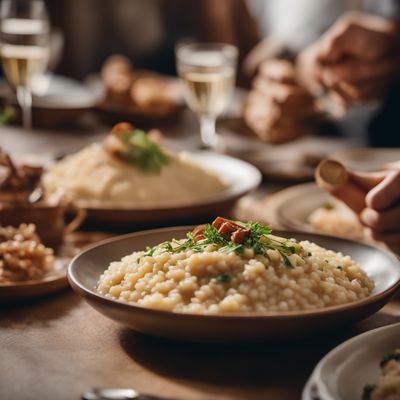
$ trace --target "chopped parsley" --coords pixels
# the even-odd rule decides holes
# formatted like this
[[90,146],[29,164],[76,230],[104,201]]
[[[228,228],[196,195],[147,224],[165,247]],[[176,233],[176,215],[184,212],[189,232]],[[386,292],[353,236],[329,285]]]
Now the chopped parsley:
[[376,385],[372,384],[367,384],[369,385],[365,385],[364,390],[363,388],[362,400],[371,400],[371,398],[372,394],[376,387]]
[[217,281],[223,283],[229,283],[231,279],[231,276],[227,273],[222,273],[220,274],[216,277],[216,279]]
[[272,229],[268,226],[263,225],[257,222],[235,222],[240,228],[249,231],[248,237],[241,243],[235,243],[232,239],[231,235],[220,233],[218,229],[211,224],[206,224],[201,234],[202,238],[197,241],[192,232],[188,232],[184,240],[174,240],[165,242],[152,248],[146,248],[144,255],[153,255],[156,250],[162,252],[177,253],[189,250],[199,253],[206,251],[209,246],[215,246],[217,251],[224,253],[233,252],[237,254],[242,254],[247,249],[252,249],[255,255],[260,255],[268,257],[267,250],[275,250],[279,252],[286,267],[294,268],[288,256],[296,253],[295,242],[291,240],[283,238],[279,238],[271,235]]
[[383,368],[390,360],[394,360],[398,362],[400,362],[400,349],[396,350],[383,356],[383,357],[380,363],[380,367]]
[[144,131],[136,129],[135,130],[121,134],[119,138],[124,145],[126,150],[122,154],[124,159],[129,162],[136,165],[143,170],[151,172],[159,172],[163,166],[169,162],[169,158],[164,152],[159,145],[152,141]]
[[9,106],[5,106],[0,112],[0,126],[8,125],[9,124],[14,120],[16,115],[16,111],[14,107],[7,105]]
[[[392,360],[396,361],[400,363],[400,349],[399,349],[394,350],[394,351],[383,356],[380,362],[380,368],[384,368],[387,363]],[[378,385],[372,384],[366,384],[363,389],[362,400],[370,400],[372,399],[372,395],[377,386]]]
[[327,202],[323,204],[323,208],[326,210],[332,210],[334,209],[334,205],[332,203],[328,202]]

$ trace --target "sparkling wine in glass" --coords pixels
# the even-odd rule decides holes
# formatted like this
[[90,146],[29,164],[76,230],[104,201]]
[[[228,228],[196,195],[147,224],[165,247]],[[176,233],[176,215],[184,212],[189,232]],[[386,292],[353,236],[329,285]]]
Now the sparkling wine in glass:
[[236,47],[226,44],[204,43],[197,43],[193,44],[189,44],[178,47],[176,51],[177,69],[183,85],[184,96],[189,107],[198,116],[200,123],[200,130],[203,146],[210,148],[216,148],[219,144],[219,139],[217,135],[215,127],[217,118],[222,114],[228,105],[233,93],[235,84],[237,57],[238,51]]
[[18,102],[21,108],[22,112],[23,125],[25,129],[31,129],[32,125],[31,108],[32,110],[32,90],[37,80],[42,78],[46,70],[49,58],[49,25],[47,13],[44,2],[40,0],[3,0],[0,7],[0,52],[4,76],[11,87],[15,90]]

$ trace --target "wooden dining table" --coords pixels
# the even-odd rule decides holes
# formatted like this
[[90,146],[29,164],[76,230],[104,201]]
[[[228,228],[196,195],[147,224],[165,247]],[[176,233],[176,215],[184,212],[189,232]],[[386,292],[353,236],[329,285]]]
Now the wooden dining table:
[[[15,302],[8,301],[0,304],[0,400],[66,400],[79,399],[83,393],[94,387],[114,387],[133,388],[143,393],[170,399],[195,400],[250,399],[293,400],[301,398],[302,389],[316,364],[330,350],[350,337],[374,328],[400,321],[400,299],[399,295],[375,315],[351,326],[342,326],[334,330],[288,341],[211,344],[172,341],[144,335],[124,327],[98,313],[69,288],[45,298]],[[19,127],[0,127],[0,146],[14,154],[24,153],[62,155],[73,151],[104,136],[109,129],[94,119],[79,128],[49,131],[39,130],[25,132]],[[168,128],[168,139],[186,148],[196,147],[198,142],[192,140],[198,127],[190,114],[183,116],[179,126],[171,124]],[[248,197],[253,205],[270,193],[289,184],[280,182],[263,182],[260,188]]]

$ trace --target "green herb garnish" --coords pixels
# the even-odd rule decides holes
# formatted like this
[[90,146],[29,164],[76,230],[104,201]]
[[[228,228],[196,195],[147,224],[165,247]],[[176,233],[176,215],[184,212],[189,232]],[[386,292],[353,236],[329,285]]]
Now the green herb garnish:
[[323,204],[323,208],[326,210],[332,210],[334,209],[334,205],[332,203],[328,202],[327,202]]
[[227,273],[222,273],[220,274],[216,277],[216,279],[217,281],[223,283],[229,283],[231,279],[231,276]]
[[147,246],[143,255],[144,256],[152,256],[155,250],[155,249],[156,248]]
[[364,390],[363,388],[362,400],[371,400],[371,398],[372,394],[376,387],[376,385],[372,384],[367,384],[369,385],[365,385]]
[[400,349],[396,350],[383,356],[383,357],[380,363],[380,367],[383,368],[390,360],[394,360],[398,362],[400,362]]
[[267,249],[275,250],[279,252],[286,267],[294,268],[290,261],[289,256],[296,253],[295,242],[291,240],[270,236],[272,232],[271,228],[256,222],[251,222],[245,223],[236,221],[236,224],[242,229],[250,231],[249,236],[241,243],[235,243],[230,234],[224,234],[219,232],[217,228],[210,224],[205,224],[201,240],[195,240],[192,232],[188,232],[184,241],[174,240],[162,243],[150,249],[147,248],[144,255],[152,255],[157,249],[161,252],[177,253],[189,250],[196,252],[204,252],[210,246],[215,246],[217,251],[224,253],[234,252],[241,255],[247,249],[252,249],[256,255],[262,255],[268,258]]
[[119,138],[125,146],[126,150],[122,155],[125,159],[127,161],[136,165],[143,170],[151,172],[159,172],[163,165],[167,164],[169,160],[168,156],[163,151],[159,145],[152,141],[144,131],[136,129],[135,130],[121,134]]
[[14,119],[16,115],[16,111],[14,107],[10,106],[5,106],[1,112],[0,113],[0,126],[8,125]]

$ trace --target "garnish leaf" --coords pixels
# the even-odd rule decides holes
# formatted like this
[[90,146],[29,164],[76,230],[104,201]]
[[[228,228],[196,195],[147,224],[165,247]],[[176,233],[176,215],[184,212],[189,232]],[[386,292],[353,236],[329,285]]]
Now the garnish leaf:
[[177,253],[189,250],[196,252],[205,252],[209,246],[214,246],[216,251],[223,253],[235,252],[237,254],[242,254],[247,248],[253,250],[255,255],[267,256],[267,250],[269,249],[278,251],[282,257],[284,265],[288,268],[294,268],[289,258],[289,256],[297,252],[293,241],[288,239],[283,239],[271,236],[272,230],[269,226],[263,225],[257,222],[250,222],[246,223],[240,222],[235,222],[244,229],[251,231],[249,237],[242,243],[237,243],[233,242],[230,234],[224,234],[219,232],[217,228],[210,224],[206,224],[202,233],[203,238],[196,241],[192,233],[188,231],[186,239],[182,241],[174,240],[155,246],[152,250],[146,249],[145,255],[152,253],[157,250],[161,252]]
[[3,108],[0,113],[0,126],[2,126],[7,125],[12,122],[16,115],[16,111],[14,107],[8,105]]
[[380,367],[383,368],[390,360],[394,360],[398,362],[400,362],[400,349],[384,355],[380,363]]
[[222,273],[220,274],[216,277],[216,279],[217,281],[223,283],[229,283],[231,279],[231,276],[227,273]]
[[164,152],[159,145],[152,141],[144,131],[136,129],[135,130],[121,134],[119,138],[125,146],[126,151],[122,154],[125,160],[136,165],[143,170],[153,172],[159,172],[163,165],[167,164],[169,160],[168,156]]
[[371,400],[371,398],[372,394],[376,387],[376,385],[372,384],[368,384],[364,386],[362,397],[362,400]]

